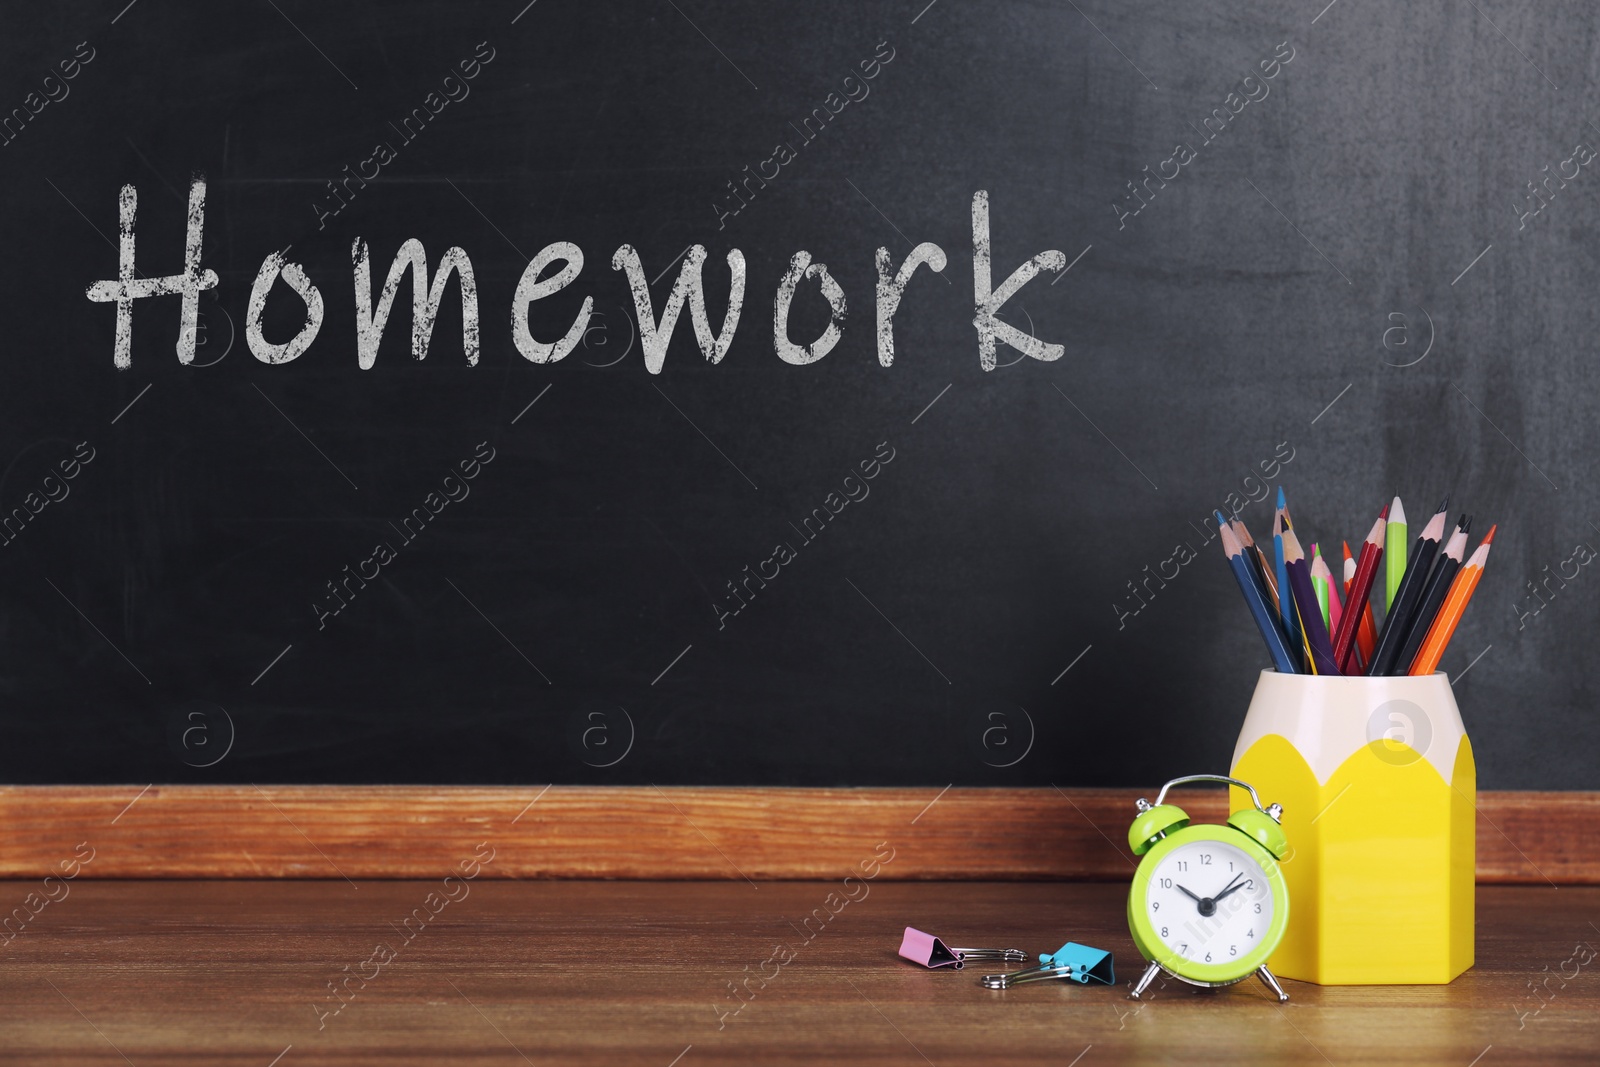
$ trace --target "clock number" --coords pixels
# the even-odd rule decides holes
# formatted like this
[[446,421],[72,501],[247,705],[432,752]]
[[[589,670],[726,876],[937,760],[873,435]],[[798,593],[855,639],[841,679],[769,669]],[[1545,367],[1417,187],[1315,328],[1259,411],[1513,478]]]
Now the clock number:
[[1204,958],[1204,962],[1208,963],[1212,962],[1212,953],[1207,953]]
[[1247,937],[1253,939],[1254,935],[1253,927],[1247,931]]
[[1168,889],[1172,888],[1173,883],[1171,878],[1160,878],[1159,883],[1161,888]]
[[1248,879],[1240,886],[1241,890],[1253,890],[1254,886],[1253,879]]
[[1237,949],[1236,945],[1230,945],[1230,956],[1237,956]]
[[1228,866],[1230,872],[1234,871],[1235,867],[1234,862],[1230,861]]
[[1200,854],[1199,860],[1201,865],[1211,865],[1212,861],[1212,858],[1210,854]]
[[1180,872],[1184,872],[1188,870],[1188,865],[1187,861],[1179,860],[1181,861],[1177,861],[1177,868]]
[[1153,912],[1159,910],[1159,901],[1151,901],[1151,908]]
[[1254,905],[1254,911],[1257,915],[1261,913],[1261,905],[1259,902]]
[[1188,947],[1188,943],[1179,943],[1178,950],[1180,954],[1186,954]]
[[1164,926],[1161,929],[1161,936],[1164,938],[1168,936],[1168,927]]

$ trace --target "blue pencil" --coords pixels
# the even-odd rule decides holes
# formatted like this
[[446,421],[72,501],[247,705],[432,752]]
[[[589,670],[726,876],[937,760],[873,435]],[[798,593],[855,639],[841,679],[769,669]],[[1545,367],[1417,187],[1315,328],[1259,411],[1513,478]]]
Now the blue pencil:
[[1282,534],[1285,523],[1286,502],[1283,490],[1280,485],[1277,497],[1277,509],[1274,516],[1273,541],[1275,552],[1275,576],[1278,595],[1278,608],[1287,642],[1293,651],[1302,647],[1302,638],[1287,571]]
[[1244,557],[1242,546],[1219,510],[1216,514],[1223,546],[1234,575],[1279,673],[1300,673],[1296,660],[1291,654],[1269,606]]

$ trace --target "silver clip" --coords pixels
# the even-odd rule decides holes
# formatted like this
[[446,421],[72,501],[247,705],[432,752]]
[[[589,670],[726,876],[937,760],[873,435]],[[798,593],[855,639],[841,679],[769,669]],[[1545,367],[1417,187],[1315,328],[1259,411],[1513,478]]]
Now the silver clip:
[[1071,978],[1074,972],[1072,965],[1042,965],[1013,972],[983,976],[979,982],[984,988],[1004,990],[1018,984],[1036,981]]
[[952,948],[951,951],[964,961],[976,960],[1012,962],[1026,962],[1029,958],[1027,953],[1017,949],[973,948]]

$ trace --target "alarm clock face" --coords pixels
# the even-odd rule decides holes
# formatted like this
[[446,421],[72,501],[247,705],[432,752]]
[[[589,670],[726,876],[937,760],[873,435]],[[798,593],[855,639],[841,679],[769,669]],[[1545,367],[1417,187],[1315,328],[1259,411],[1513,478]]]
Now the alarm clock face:
[[1243,850],[1227,842],[1201,839],[1178,844],[1150,870],[1146,901],[1150,924],[1168,951],[1178,959],[1200,964],[1225,964],[1254,956],[1273,926],[1274,898],[1263,867]]
[[1244,979],[1265,963],[1278,946],[1288,923],[1289,901],[1282,871],[1266,850],[1231,826],[1187,826],[1158,841],[1144,856],[1130,890],[1128,906],[1129,928],[1142,954],[1178,978],[1199,985],[1220,986]]

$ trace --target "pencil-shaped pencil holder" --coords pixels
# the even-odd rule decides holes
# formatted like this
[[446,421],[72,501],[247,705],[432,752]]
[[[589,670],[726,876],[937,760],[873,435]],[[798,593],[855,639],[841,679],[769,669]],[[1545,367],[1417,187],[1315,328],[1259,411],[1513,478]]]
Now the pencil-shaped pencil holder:
[[1251,782],[1265,799],[1283,804],[1282,824],[1292,849],[1281,865],[1294,909],[1291,923],[1269,965],[1277,975],[1320,984],[1441,984],[1450,982],[1474,963],[1475,764],[1447,675],[1354,677],[1284,674],[1262,671],[1233,755],[1232,776]]

